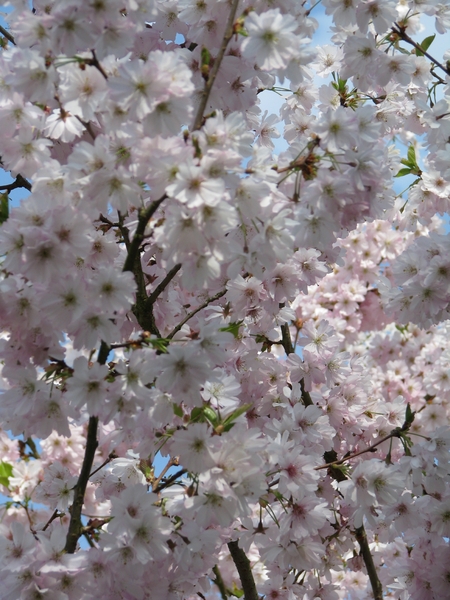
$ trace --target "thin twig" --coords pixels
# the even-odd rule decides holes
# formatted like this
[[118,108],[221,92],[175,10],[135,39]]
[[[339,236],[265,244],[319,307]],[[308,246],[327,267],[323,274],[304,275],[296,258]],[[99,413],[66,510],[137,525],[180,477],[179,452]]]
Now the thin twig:
[[217,563],[212,569],[216,579],[212,579],[212,581],[218,588],[219,589],[222,600],[226,600],[228,599],[228,595],[226,587],[219,569],[217,565]]
[[209,298],[201,305],[187,315],[172,331],[167,337],[166,339],[172,339],[178,331],[180,331],[184,324],[188,321],[199,312],[207,306],[212,302],[218,299],[226,294],[227,290],[226,289],[219,292],[215,295]]
[[9,40],[12,44],[16,45],[16,43],[13,36],[2,26],[0,24],[0,33]]
[[442,70],[448,75],[450,75],[450,68],[447,68],[436,59],[427,52],[408,35],[406,33],[403,27],[396,23],[394,25],[391,29],[394,33],[398,35],[402,40],[408,43],[418,50],[438,67]]
[[340,465],[347,461],[357,457],[365,453],[370,452],[374,449],[379,445],[390,439],[395,437],[399,438],[399,430],[395,429],[387,435],[370,446],[360,451],[348,456],[338,460],[316,467],[315,466],[315,470],[319,470],[331,467]]
[[97,57],[94,49],[91,50],[93,58],[91,59],[84,59],[85,63],[98,69],[99,71],[106,80],[108,79],[108,76],[104,70]]
[[147,305],[153,305],[156,300],[165,289],[181,268],[181,263],[178,263],[167,273],[165,277],[162,281],[155,289],[150,295],[147,300]]
[[234,21],[239,1],[240,0],[233,0],[221,45],[218,53],[215,58],[213,66],[206,82],[201,97],[200,103],[192,127],[192,132],[197,130],[202,126],[203,115],[213,86],[216,78],[227,47],[234,33]]
[[42,531],[46,531],[46,530],[53,521],[57,518],[61,516],[62,516],[63,513],[60,513],[56,508],[53,513],[47,522],[42,529]]
[[355,529],[355,536],[360,546],[361,551],[361,555],[364,561],[372,588],[374,600],[383,600],[383,594],[382,585],[378,577],[376,569],[369,546],[366,533],[363,525]]
[[104,462],[98,467],[93,471],[90,473],[89,477],[91,477],[98,472],[105,466],[115,458],[117,458],[117,456],[113,451]]
[[232,558],[238,572],[244,593],[245,600],[259,600],[259,596],[256,587],[251,568],[250,562],[246,554],[239,546],[237,541],[232,541],[227,544]]
[[153,489],[153,493],[158,493],[165,488],[169,486],[174,482],[180,477],[186,473],[187,473],[187,469],[183,468],[169,478],[164,482],[160,484],[157,488]]
[[178,466],[179,462],[179,461],[178,457],[174,457],[169,460],[158,477],[153,483],[152,486],[152,490],[155,491],[163,477],[172,466]]
[[[282,341],[283,348],[284,348],[287,355],[295,353],[295,349],[292,340],[290,332],[289,326],[286,322],[285,324],[281,325]],[[306,407],[314,404],[309,393],[305,388],[303,377],[300,381],[301,393],[303,403]],[[282,305],[279,307],[282,308]]]

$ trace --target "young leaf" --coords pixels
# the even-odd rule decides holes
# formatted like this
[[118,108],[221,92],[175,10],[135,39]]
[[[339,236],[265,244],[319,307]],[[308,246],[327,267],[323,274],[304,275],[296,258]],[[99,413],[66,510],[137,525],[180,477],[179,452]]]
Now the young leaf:
[[416,50],[416,55],[419,56],[424,56],[424,54],[421,50],[426,51],[427,51],[429,47],[430,47],[436,36],[436,34],[432,34],[434,35],[429,36],[424,39],[420,45],[421,51],[417,47]]
[[1,463],[0,461],[0,484],[3,485],[8,488],[9,486],[9,479],[12,475],[13,467],[11,464],[2,461]]
[[412,172],[413,171],[409,168],[401,168],[395,176],[396,177],[402,177],[408,175],[410,175]]

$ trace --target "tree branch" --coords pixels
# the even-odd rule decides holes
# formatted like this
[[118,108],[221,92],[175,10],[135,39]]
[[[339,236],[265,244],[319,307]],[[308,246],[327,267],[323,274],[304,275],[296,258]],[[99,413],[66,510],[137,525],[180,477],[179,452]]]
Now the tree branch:
[[218,588],[219,589],[222,600],[226,600],[228,599],[228,595],[227,590],[219,569],[217,565],[215,565],[212,569],[216,579],[212,579],[212,581]]
[[167,339],[172,339],[178,331],[180,331],[184,324],[204,308],[214,301],[226,294],[227,290],[223,290],[219,292],[214,296],[210,297],[201,305],[187,315],[172,331],[167,337]]
[[70,510],[71,514],[71,518],[68,532],[66,540],[65,551],[71,554],[75,553],[78,540],[82,532],[81,514],[84,501],[84,497],[98,443],[97,438],[98,417],[92,415],[89,419],[88,430],[85,453],[81,472],[77,483],[75,487],[75,492],[74,501]]
[[2,26],[0,24],[0,33],[6,38],[14,45],[16,45],[16,43],[13,36]]
[[203,90],[200,102],[192,127],[192,131],[198,130],[202,126],[203,115],[213,86],[226,50],[228,44],[234,33],[234,21],[239,1],[240,0],[233,0],[221,45],[218,53],[215,58],[214,63]]
[[9,184],[0,186],[0,190],[4,190],[8,193],[15,189],[20,188],[24,188],[28,190],[29,191],[31,191],[32,187],[31,183],[22,176],[18,174],[15,179],[15,181]]
[[[283,348],[284,348],[287,355],[295,353],[295,350],[290,333],[289,325],[286,323],[281,325],[282,341]],[[309,393],[305,390],[303,377],[300,381],[301,392],[303,404],[307,406],[313,405],[313,402]]]
[[146,227],[149,221],[161,204],[167,197],[165,193],[161,198],[151,203],[147,208],[140,211],[140,214],[137,227],[126,258],[123,269],[124,272],[128,271],[133,272],[136,259],[138,257],[140,246],[143,240]]
[[411,45],[418,50],[432,62],[438,67],[442,70],[448,75],[450,75],[450,68],[447,68],[437,60],[433,57],[418,44],[405,32],[405,28],[394,22],[394,25],[391,29],[395,34],[399,36],[402,40]]
[[163,482],[154,489],[152,490],[155,494],[159,492],[163,489],[169,486],[180,477],[184,474],[187,473],[187,469],[183,468],[169,478],[164,482]]
[[[70,554],[75,553],[78,540],[83,533],[81,519],[82,510],[86,488],[91,472],[96,450],[98,446],[97,434],[98,424],[98,416],[90,416],[88,426],[86,445],[80,476],[74,489],[74,500],[70,510],[71,516],[68,533],[66,539],[65,551]],[[106,343],[102,341],[97,358],[98,363],[104,365],[110,352],[110,348]]]
[[244,593],[245,600],[259,600],[259,596],[256,587],[251,568],[250,562],[246,554],[239,546],[237,541],[230,541],[228,545],[230,553],[239,575]]
[[399,431],[398,427],[388,434],[370,446],[364,449],[353,454],[343,458],[314,468],[315,470],[319,470],[336,466],[340,465],[347,461],[357,457],[365,453],[373,451],[377,446],[392,438],[396,437],[400,437]]
[[128,249],[128,253],[123,268],[124,273],[128,271],[133,272],[138,289],[136,296],[136,302],[132,310],[139,324],[144,331],[148,331],[158,337],[162,337],[156,325],[153,313],[152,306],[147,304],[148,299],[146,291],[146,285],[141,263],[140,254],[139,250],[144,237],[146,226],[153,215],[167,196],[164,194],[161,198],[153,202],[144,210],[140,211],[137,228]]
[[155,491],[158,487],[160,482],[169,469],[173,466],[177,466],[179,465],[179,461],[178,457],[174,457],[169,460],[158,477],[155,480],[152,485],[152,491]]
[[365,564],[373,592],[374,600],[383,600],[383,592],[381,583],[378,577],[376,569],[369,546],[364,526],[362,526],[355,529],[355,536],[360,546],[361,554]]
[[165,277],[162,281],[155,289],[150,295],[147,300],[147,305],[153,305],[156,300],[159,296],[164,290],[175,276],[181,268],[181,263],[178,263],[167,273]]

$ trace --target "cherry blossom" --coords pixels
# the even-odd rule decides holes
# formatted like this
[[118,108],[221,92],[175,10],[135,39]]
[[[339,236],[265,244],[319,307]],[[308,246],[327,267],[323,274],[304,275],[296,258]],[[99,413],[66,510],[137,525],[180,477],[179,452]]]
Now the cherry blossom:
[[[99,597],[124,600],[246,598],[446,600],[449,596],[449,360],[450,270],[447,225],[450,185],[449,53],[439,49],[450,24],[448,2],[385,0],[324,0],[320,3],[285,0],[132,0],[78,3],[10,0],[0,32],[0,154],[6,182],[0,185],[0,488],[0,599],[90,600]],[[330,35],[324,34],[323,10],[332,22]]]

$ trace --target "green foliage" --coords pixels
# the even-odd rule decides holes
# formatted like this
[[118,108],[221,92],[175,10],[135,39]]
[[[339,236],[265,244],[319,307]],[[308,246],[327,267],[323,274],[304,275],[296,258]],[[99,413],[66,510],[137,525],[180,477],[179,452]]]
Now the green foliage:
[[12,475],[13,467],[11,464],[2,461],[1,463],[0,461],[0,484],[6,487],[7,489],[9,486],[9,479]]
[[405,165],[406,168],[402,168],[394,177],[402,177],[408,175],[414,175],[420,177],[422,172],[417,163],[414,145],[410,145],[407,152],[407,158],[401,160],[401,164]]
[[434,35],[429,36],[424,39],[420,45],[421,51],[417,47],[416,50],[416,55],[419,56],[424,56],[424,54],[421,50],[423,50],[425,53],[431,45],[434,40],[436,36],[436,34],[432,34]]

